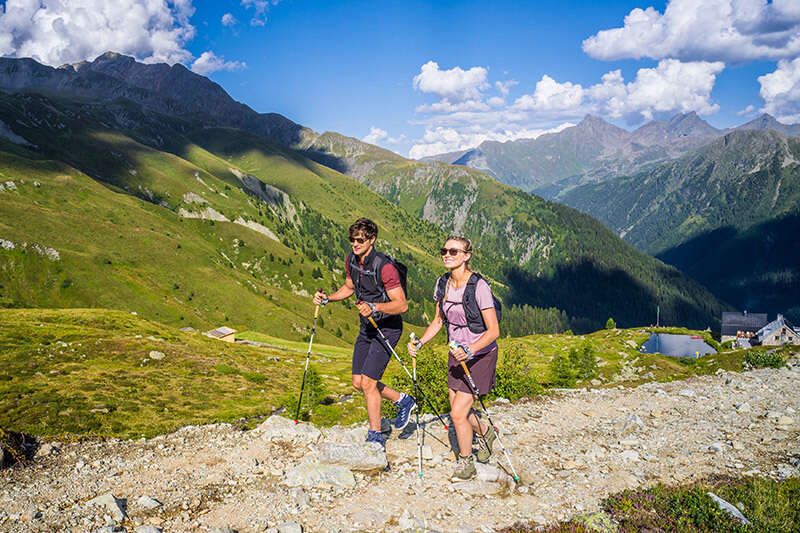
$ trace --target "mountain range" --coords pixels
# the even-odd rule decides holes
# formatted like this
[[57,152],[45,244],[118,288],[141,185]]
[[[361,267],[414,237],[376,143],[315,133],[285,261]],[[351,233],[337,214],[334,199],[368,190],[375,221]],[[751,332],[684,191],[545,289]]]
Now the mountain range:
[[[474,149],[431,157],[427,159],[477,168],[506,183],[551,199],[557,199],[568,190],[581,184],[601,182],[612,177],[632,174],[691,152],[731,131],[716,129],[694,113],[678,114],[666,121],[651,121],[630,132],[613,125],[598,117],[588,115],[576,126],[535,138],[504,142],[486,141]],[[800,135],[800,125],[784,125],[769,115],[765,114],[733,130],[774,130],[788,136]]]
[[[563,309],[579,330],[598,327],[611,315],[623,326],[650,322],[657,303],[665,320],[699,328],[717,323],[723,306],[710,293],[678,271],[636,250],[589,216],[509,187],[472,168],[408,160],[388,151],[336,133],[317,133],[275,113],[260,114],[230,98],[220,86],[179,66],[145,65],[120,54],[107,53],[92,61],[53,69],[28,59],[0,59],[0,155],[2,178],[15,183],[15,189],[0,193],[0,237],[16,247],[0,252],[2,279],[0,302],[6,306],[82,306],[145,310],[160,321],[205,326],[220,323],[249,324],[291,339],[306,335],[302,311],[313,288],[341,282],[341,261],[346,249],[346,227],[356,216],[371,215],[382,227],[380,246],[410,265],[411,322],[420,323],[432,309],[429,290],[440,268],[435,251],[449,231],[472,237],[477,247],[476,265],[489,276],[507,303]],[[330,310],[324,329],[330,342],[353,335],[341,306]],[[58,262],[30,252],[33,245],[59,251]]]
[[562,201],[596,217],[621,236],[639,248],[657,256],[681,269],[711,289],[717,296],[742,308],[763,310],[771,313],[784,312],[800,303],[800,247],[796,246],[800,208],[800,138],[787,136],[774,129],[742,127],[731,131],[688,155],[630,176],[622,176],[599,183],[582,185],[564,193]]

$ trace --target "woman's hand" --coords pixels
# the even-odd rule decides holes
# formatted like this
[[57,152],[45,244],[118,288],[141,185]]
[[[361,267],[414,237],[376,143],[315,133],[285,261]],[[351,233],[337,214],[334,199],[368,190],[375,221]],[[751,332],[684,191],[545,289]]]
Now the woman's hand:
[[328,298],[327,294],[323,291],[322,290],[318,290],[315,294],[313,299],[313,303],[316,305],[324,305],[328,302]]
[[407,346],[408,352],[411,357],[416,357],[417,354],[419,350],[422,346],[422,343],[417,340],[415,341],[414,342],[413,340],[408,342]]
[[462,362],[467,361],[471,356],[465,351],[463,347],[459,346],[456,350],[450,352],[453,356],[458,362]]

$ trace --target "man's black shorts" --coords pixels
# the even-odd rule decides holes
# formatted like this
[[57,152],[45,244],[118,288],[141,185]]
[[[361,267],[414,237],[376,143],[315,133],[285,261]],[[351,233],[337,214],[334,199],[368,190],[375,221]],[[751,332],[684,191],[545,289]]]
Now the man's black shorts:
[[[366,331],[362,329],[359,333],[354,346],[352,365],[352,375],[362,374],[376,380],[380,380],[392,356],[389,350],[374,328],[369,327]],[[382,327],[381,330],[393,348],[396,346],[402,334],[402,328],[386,328]]]

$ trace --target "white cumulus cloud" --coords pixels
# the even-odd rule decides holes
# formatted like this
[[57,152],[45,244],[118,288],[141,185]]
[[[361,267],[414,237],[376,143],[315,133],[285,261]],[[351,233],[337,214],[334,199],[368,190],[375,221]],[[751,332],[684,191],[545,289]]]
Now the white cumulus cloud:
[[241,4],[244,8],[253,10],[253,15],[250,21],[251,26],[265,26],[267,19],[267,15],[271,6],[279,4],[281,0],[241,0]]
[[406,138],[404,134],[397,137],[391,137],[387,131],[377,127],[372,126],[369,133],[361,139],[364,142],[375,145],[381,145],[385,144],[394,145],[401,143]]
[[626,119],[630,124],[652,119],[657,115],[694,111],[702,115],[713,114],[720,107],[711,101],[711,93],[717,76],[726,66],[720,62],[682,62],[671,58],[659,62],[656,67],[638,69],[635,80],[626,83],[620,70],[611,71],[603,75],[600,83],[587,87],[567,81],[562,83],[545,74],[536,85],[534,93],[518,98],[514,104],[515,108],[552,116],[575,117],[591,112],[613,119]]
[[233,14],[229,13],[226,13],[222,16],[221,21],[222,25],[227,27],[234,26],[237,22],[237,20]]
[[748,116],[753,115],[756,109],[752,104],[750,104],[736,113],[739,116]]
[[513,86],[518,85],[518,81],[514,80],[507,80],[505,81],[499,81],[495,82],[495,86],[503,97],[508,96],[510,90]]
[[685,61],[722,61],[728,63],[762,59],[787,59],[800,55],[800,0],[790,0],[670,0],[663,13],[652,7],[634,9],[626,16],[622,27],[600,31],[583,42],[583,50],[593,58],[605,60],[648,57],[655,59],[673,58]]
[[223,57],[218,56],[211,51],[204,52],[192,63],[191,70],[196,73],[202,75],[206,75],[218,71],[231,71],[240,70],[246,68],[246,63],[237,61],[225,61]]
[[488,87],[487,79],[489,71],[483,67],[473,67],[467,70],[457,67],[442,71],[436,61],[429,61],[421,67],[420,72],[413,79],[413,87],[422,92],[436,94],[443,98],[459,101],[468,100],[480,100],[482,91]]
[[779,120],[786,123],[795,123],[800,122],[800,57],[790,60],[783,60],[778,63],[777,69],[773,72],[759,77],[758,80],[761,84],[760,95],[765,103],[762,111],[772,114]]
[[525,95],[517,99],[515,106],[520,109],[526,110],[545,111],[556,111],[573,110],[579,108],[583,100],[584,90],[580,84],[574,84],[570,82],[559,83],[549,76],[545,75],[536,83],[535,92],[531,95]]
[[189,21],[195,10],[190,0],[180,0],[169,2],[162,0],[117,0],[110,2],[103,0],[7,0],[4,10],[0,9],[0,56],[30,57],[45,64],[56,66],[94,58],[109,50],[131,55],[145,62],[187,63],[193,55],[184,47],[195,35],[195,29]]
[[682,62],[671,58],[659,62],[658,67],[639,69],[634,81],[624,84],[620,71],[612,71],[604,76],[602,83],[591,87],[588,92],[590,98],[597,106],[600,113],[612,118],[625,118],[630,122],[653,119],[656,114],[684,113],[694,111],[701,115],[714,114],[719,108],[718,104],[712,102],[711,95],[717,76],[726,66],[722,62]]
[[470,100],[451,102],[449,99],[445,98],[437,102],[418,106],[415,111],[419,113],[450,113],[474,111],[485,111],[489,109],[489,104],[479,100]]

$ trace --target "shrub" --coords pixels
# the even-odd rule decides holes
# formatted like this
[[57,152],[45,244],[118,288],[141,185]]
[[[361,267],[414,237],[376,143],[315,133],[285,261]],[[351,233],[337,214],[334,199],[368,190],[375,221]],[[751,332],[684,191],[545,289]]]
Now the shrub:
[[764,351],[750,351],[745,355],[744,362],[752,368],[781,368],[785,366],[785,361],[782,355],[773,351],[762,352]]
[[549,366],[551,378],[550,381],[553,386],[560,387],[574,387],[577,381],[577,376],[568,356],[564,354],[557,354],[551,361]]
[[605,325],[605,329],[611,330],[616,328],[616,324],[613,318],[609,317]]
[[597,375],[597,363],[595,355],[595,351],[591,344],[585,342],[580,349],[574,347],[570,350],[569,361],[576,378],[581,380],[594,379]]
[[[302,404],[300,406],[299,420],[308,421],[313,414],[314,408],[322,403],[326,399],[327,392],[322,379],[319,373],[313,365],[309,365],[303,390]],[[280,404],[285,408],[288,415],[294,417],[296,413],[298,401],[298,396],[300,392],[299,387],[296,392],[284,394],[280,400]]]
[[497,370],[495,386],[491,392],[492,397],[503,397],[513,401],[523,397],[528,397],[543,393],[543,389],[530,372],[530,366],[525,363],[524,355],[518,345],[511,345],[505,349],[502,355],[502,360]]

